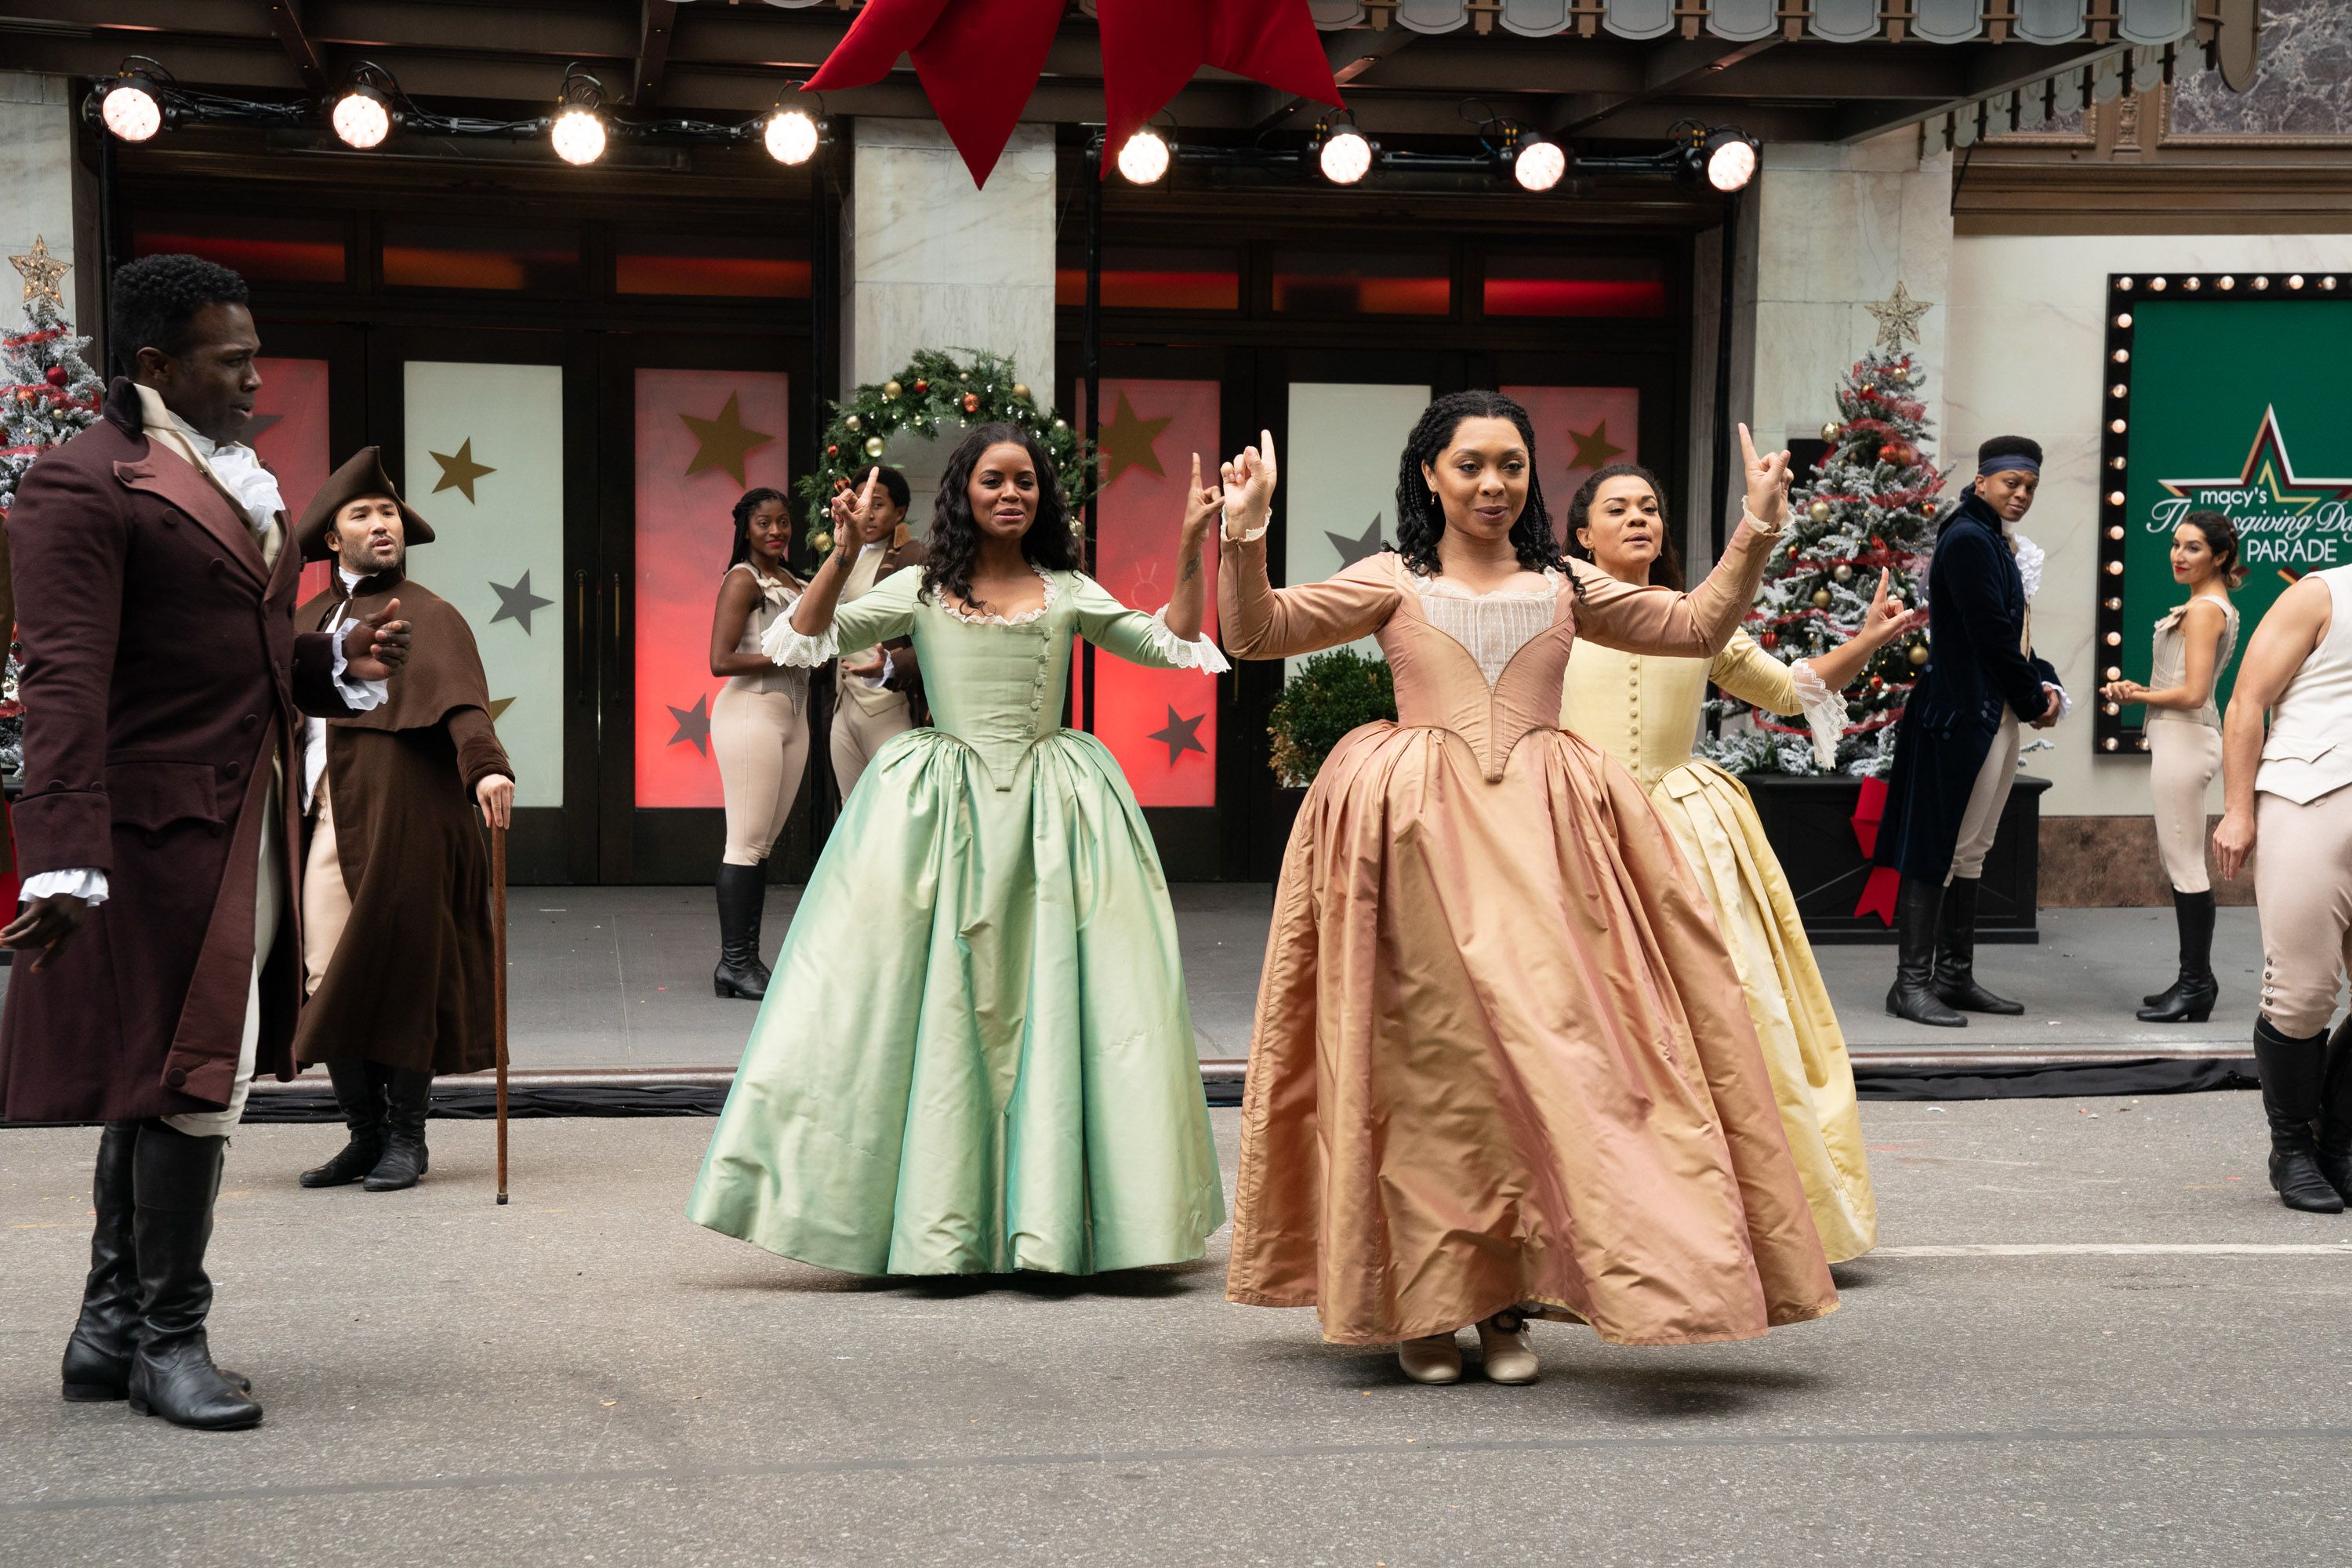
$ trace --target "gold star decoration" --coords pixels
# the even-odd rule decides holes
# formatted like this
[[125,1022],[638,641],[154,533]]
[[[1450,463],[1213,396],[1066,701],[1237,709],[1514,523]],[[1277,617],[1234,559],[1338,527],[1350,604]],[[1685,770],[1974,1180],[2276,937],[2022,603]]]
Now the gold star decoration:
[[702,418],[681,413],[679,416],[698,442],[698,451],[685,470],[687,477],[712,468],[725,468],[739,485],[746,484],[745,459],[749,453],[774,439],[773,435],[747,428],[741,421],[739,395],[731,392],[716,418]]
[[1905,283],[1899,279],[1887,300],[1864,305],[1878,323],[1877,347],[1898,352],[1906,341],[1919,342],[1919,321],[1930,307],[1930,302],[1916,300],[1909,296]]
[[1139,468],[1154,475],[1165,475],[1153,444],[1173,416],[1148,419],[1138,416],[1125,391],[1118,393],[1114,419],[1100,428],[1097,441],[1106,467],[1105,486],[1114,482],[1129,468]]
[[1575,446],[1575,452],[1570,464],[1571,468],[1600,468],[1624,453],[1624,448],[1609,441],[1606,435],[1606,422],[1604,418],[1589,433],[1569,430],[1569,434]]
[[25,279],[22,302],[28,307],[37,296],[44,297],[54,306],[62,309],[64,302],[58,284],[71,265],[55,258],[47,252],[45,238],[37,236],[29,253],[7,258]]
[[433,489],[436,494],[453,488],[458,489],[470,504],[476,500],[475,485],[478,479],[497,471],[494,468],[475,462],[471,451],[471,444],[469,437],[454,454],[429,453],[441,468],[441,478]]
[[489,716],[495,724],[516,701],[516,698],[491,699],[489,709]]

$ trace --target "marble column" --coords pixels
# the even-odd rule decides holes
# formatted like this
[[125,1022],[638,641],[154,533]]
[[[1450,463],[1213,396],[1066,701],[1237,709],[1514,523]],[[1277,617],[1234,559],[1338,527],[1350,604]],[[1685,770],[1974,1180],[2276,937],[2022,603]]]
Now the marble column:
[[[1912,299],[1927,303],[1913,359],[1927,374],[1921,397],[1937,422],[1943,386],[1952,247],[1951,158],[1945,153],[1922,160],[1916,128],[1852,145],[1772,142],[1764,149],[1758,178],[1752,425],[1759,445],[1818,437],[1821,425],[1834,415],[1838,380],[1876,340],[1879,326],[1865,306],[1888,299],[1900,280]],[[1941,446],[1931,435],[1931,450],[1949,466]]]
[[[68,78],[21,72],[0,72],[0,256],[24,255],[40,237],[52,256],[72,264],[77,259],[73,132],[74,82]],[[20,321],[21,279],[13,268],[0,268],[0,324]],[[78,267],[62,279],[68,318],[73,319],[81,269]]]

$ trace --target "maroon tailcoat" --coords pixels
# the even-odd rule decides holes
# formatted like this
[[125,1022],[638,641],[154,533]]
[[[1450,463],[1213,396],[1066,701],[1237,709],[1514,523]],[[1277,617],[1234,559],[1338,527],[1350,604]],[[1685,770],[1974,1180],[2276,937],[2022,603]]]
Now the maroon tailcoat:
[[[301,981],[297,922],[299,712],[348,714],[332,681],[332,640],[293,630],[300,554],[280,518],[284,544],[271,570],[240,511],[194,467],[147,439],[135,388],[116,379],[99,423],[31,465],[6,520],[23,650],[20,692],[26,707],[25,792],[12,816],[20,875],[90,866],[109,874],[110,897],[45,970],[17,963],[0,1019],[0,1120],[116,1120],[218,1110],[231,1100],[253,967],[258,836],[278,834],[281,920],[262,974],[257,1070],[289,1079]],[[288,771],[278,816],[263,819],[274,758]]]

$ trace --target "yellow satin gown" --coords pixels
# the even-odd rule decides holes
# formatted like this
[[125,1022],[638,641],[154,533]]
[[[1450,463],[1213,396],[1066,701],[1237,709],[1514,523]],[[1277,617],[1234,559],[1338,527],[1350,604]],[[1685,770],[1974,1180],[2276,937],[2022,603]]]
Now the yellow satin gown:
[[1713,658],[1633,654],[1587,643],[1569,664],[1559,722],[1626,766],[1650,795],[1708,894],[1746,994],[1786,1134],[1824,1251],[1832,1263],[1857,1257],[1876,1245],[1876,1215],[1848,1051],[1788,884],[1744,785],[1726,771],[1692,752],[1707,683],[1769,712],[1795,715],[1803,706],[1793,671],[1741,633]]

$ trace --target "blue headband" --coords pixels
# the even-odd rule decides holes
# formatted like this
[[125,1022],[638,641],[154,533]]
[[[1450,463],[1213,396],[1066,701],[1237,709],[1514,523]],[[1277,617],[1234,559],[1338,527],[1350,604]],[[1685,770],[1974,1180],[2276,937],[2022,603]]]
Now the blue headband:
[[1980,478],[2005,470],[2022,470],[2038,475],[2041,470],[2040,460],[2021,453],[2007,453],[1981,459],[1978,472]]

